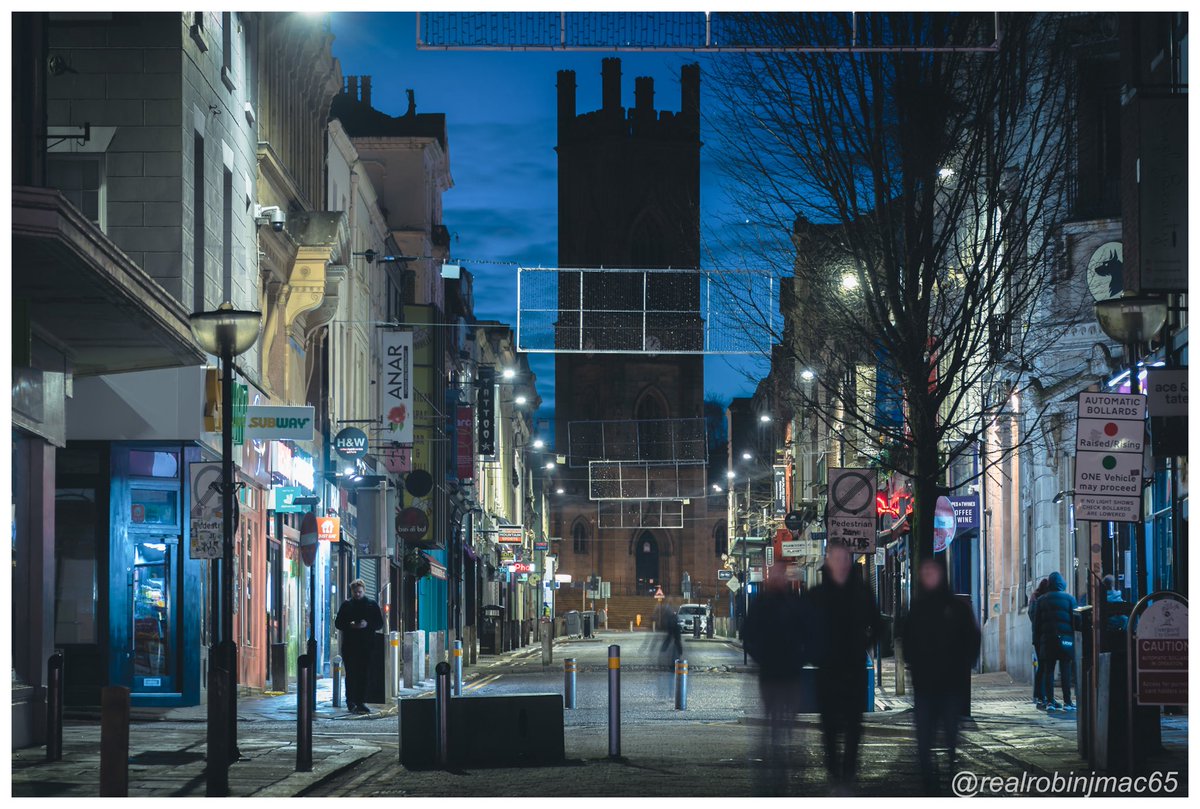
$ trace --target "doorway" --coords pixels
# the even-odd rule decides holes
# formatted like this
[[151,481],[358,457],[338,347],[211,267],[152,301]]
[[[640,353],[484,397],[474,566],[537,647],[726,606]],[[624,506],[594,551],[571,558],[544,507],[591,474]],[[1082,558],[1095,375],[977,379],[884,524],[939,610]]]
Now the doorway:
[[133,534],[131,538],[132,562],[130,569],[131,664],[132,688],[133,692],[177,692],[179,653],[177,646],[179,555],[178,536]]
[[637,581],[637,591],[639,595],[653,595],[656,589],[661,583],[659,572],[659,554],[658,543],[651,532],[646,531],[635,541],[635,573]]

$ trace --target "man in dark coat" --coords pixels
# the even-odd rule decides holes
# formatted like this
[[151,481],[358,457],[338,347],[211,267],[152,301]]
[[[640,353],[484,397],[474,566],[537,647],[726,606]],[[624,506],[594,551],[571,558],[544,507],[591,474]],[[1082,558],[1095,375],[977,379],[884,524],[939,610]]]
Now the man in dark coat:
[[937,731],[941,727],[949,754],[948,769],[952,774],[955,770],[956,748],[960,713],[969,698],[970,670],[978,657],[981,635],[971,609],[949,591],[943,554],[922,561],[918,569],[918,594],[904,624],[903,649],[912,673],[914,693],[914,711],[920,768],[926,795],[938,794],[939,781],[932,751]]
[[[1069,711],[1075,710],[1070,688],[1074,657],[1074,611],[1077,606],[1075,598],[1066,592],[1065,582],[1061,574],[1056,571],[1049,575],[1050,590],[1038,598],[1035,609],[1034,632],[1038,642],[1039,669],[1043,677],[1043,692],[1047,710],[1056,710],[1060,707]],[[1061,706],[1053,699],[1053,675],[1056,663],[1060,667],[1063,702]]]
[[349,711],[360,714],[371,713],[365,704],[367,671],[369,662],[373,635],[384,626],[383,618],[378,604],[365,596],[365,583],[360,579],[352,582],[350,586],[351,598],[343,602],[338,611],[335,621],[335,627],[341,631],[341,651],[346,671],[346,702]]
[[762,591],[754,600],[745,619],[741,634],[745,651],[757,662],[760,690],[768,723],[763,738],[763,759],[767,764],[767,781],[758,787],[756,794],[779,795],[785,791],[790,767],[791,730],[795,715],[799,709],[799,695],[805,656],[804,621],[800,596],[792,587],[786,576],[786,565],[777,563],[770,568]]
[[[816,679],[827,769],[836,794],[849,794],[855,783],[862,716],[867,700],[867,655],[881,629],[882,621],[873,597],[858,574],[852,574],[853,562],[849,549],[842,544],[828,543],[826,553],[822,583],[808,592],[803,601],[809,627],[810,646],[808,655],[819,667]],[[844,747],[839,757],[838,742],[844,736]]]

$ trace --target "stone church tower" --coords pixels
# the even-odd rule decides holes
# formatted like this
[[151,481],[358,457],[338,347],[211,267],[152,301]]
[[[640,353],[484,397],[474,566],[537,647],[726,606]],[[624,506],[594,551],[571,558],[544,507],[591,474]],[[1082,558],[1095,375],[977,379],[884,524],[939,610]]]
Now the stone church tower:
[[[688,448],[704,442],[702,426],[698,438],[692,432],[703,421],[703,355],[642,352],[642,348],[696,350],[702,346],[700,303],[700,213],[699,65],[682,67],[680,112],[656,111],[652,78],[636,78],[634,107],[622,107],[620,59],[602,60],[602,109],[577,115],[575,72],[558,72],[559,268],[660,269],[688,270],[659,276],[612,273],[559,273],[559,307],[555,410],[557,454],[570,456],[557,475],[566,493],[556,496],[552,527],[561,572],[570,573],[576,583],[595,574],[612,583],[612,595],[648,594],[661,584],[666,595],[678,599],[684,570],[693,582],[703,582],[702,595],[714,595],[725,521],[721,498],[693,497],[685,504],[667,502],[668,520],[638,514],[639,506],[627,501],[589,500],[588,460],[627,460],[632,442],[640,459],[662,464],[680,457],[679,440],[691,437]],[[582,446],[580,435],[595,433],[600,420],[637,437],[606,458]],[[679,466],[678,479],[689,492],[703,493],[706,487],[706,465]],[[619,527],[608,527],[614,520],[600,518],[600,502],[611,514],[626,510]],[[577,347],[600,349],[594,353],[561,353],[562,348],[578,338]],[[661,501],[644,501],[647,513],[660,514]],[[668,478],[677,475],[671,463],[657,468]],[[640,353],[600,353],[625,349]]]

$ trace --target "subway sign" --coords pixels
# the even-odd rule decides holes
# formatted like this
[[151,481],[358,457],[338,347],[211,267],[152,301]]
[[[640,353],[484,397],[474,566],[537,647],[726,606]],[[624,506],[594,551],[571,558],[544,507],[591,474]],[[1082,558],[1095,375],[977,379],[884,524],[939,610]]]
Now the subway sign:
[[289,407],[285,406],[248,406],[246,413],[245,438],[249,440],[296,440],[311,441],[314,437],[314,408],[310,406]]

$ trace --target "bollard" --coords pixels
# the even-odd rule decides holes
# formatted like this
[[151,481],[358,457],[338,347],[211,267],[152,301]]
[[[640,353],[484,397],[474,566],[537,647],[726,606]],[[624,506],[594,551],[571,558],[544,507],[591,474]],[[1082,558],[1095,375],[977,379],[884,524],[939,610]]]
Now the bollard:
[[305,654],[298,657],[297,704],[297,749],[296,772],[311,772],[313,767],[312,760],[312,706],[310,696],[310,684],[313,671],[311,659]]
[[46,761],[58,761],[62,759],[63,688],[63,655],[61,651],[57,651],[49,657],[47,668],[47,722]]
[[206,797],[225,797],[229,795],[229,780],[230,752],[228,744],[228,712],[225,708],[229,683],[228,673],[221,664],[223,653],[218,645],[215,654],[210,656],[207,675],[208,685],[208,721],[206,751]]
[[332,659],[332,686],[333,690],[332,699],[332,707],[337,708],[341,706],[342,658],[339,654]]
[[448,743],[449,703],[450,699],[449,690],[450,666],[443,661],[438,663],[436,667],[435,698],[435,749],[436,763],[438,767],[445,768],[448,764]]
[[634,631],[634,627],[632,619],[630,622],[629,630],[630,632]]
[[608,680],[609,702],[609,758],[620,758],[620,645],[610,645],[608,651],[608,662],[609,676]]
[[687,686],[688,664],[686,659],[675,659],[675,677],[674,684],[675,710],[686,710],[687,696]]
[[564,707],[567,709],[576,709],[576,677],[577,667],[575,658],[566,658],[564,661]]
[[[122,686],[104,686],[102,690],[100,761],[100,797],[128,797],[129,726],[130,712],[130,689]],[[218,762],[218,767],[224,767],[226,762]]]
[[454,696],[461,696],[463,685],[463,648],[461,640],[455,640],[452,651],[453,665],[453,690]]
[[701,636],[701,615],[696,615],[693,619],[693,637],[698,640]]
[[707,637],[711,640],[714,636],[715,615],[710,614],[707,618],[706,623]]
[[548,623],[541,623],[541,648],[542,666],[548,666],[552,664],[552,640]]

